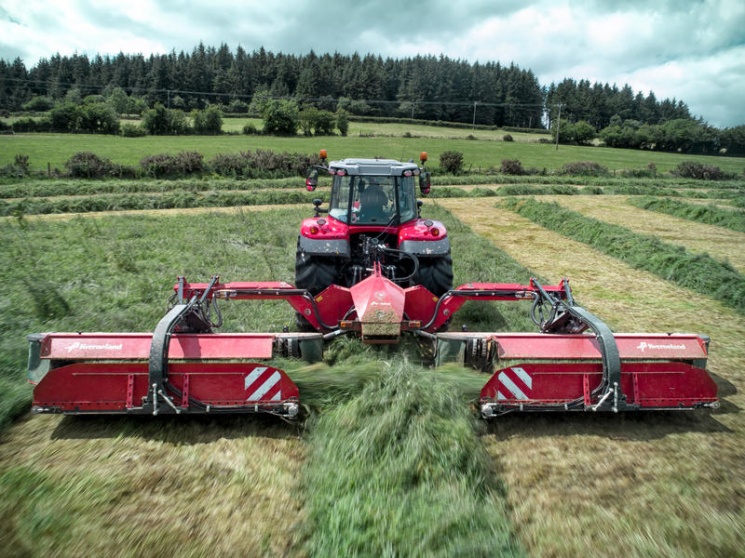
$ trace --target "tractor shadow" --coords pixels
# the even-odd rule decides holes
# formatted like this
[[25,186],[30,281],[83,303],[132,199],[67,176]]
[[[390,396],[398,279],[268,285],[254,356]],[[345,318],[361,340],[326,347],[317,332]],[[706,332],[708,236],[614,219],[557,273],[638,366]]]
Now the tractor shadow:
[[487,433],[499,439],[506,439],[514,437],[535,438],[547,436],[554,437],[567,437],[581,435],[603,437],[621,441],[648,441],[685,433],[732,433],[731,429],[724,425],[716,419],[716,413],[721,412],[721,408],[716,411],[705,410],[681,411],[653,411],[597,414],[592,412],[566,412],[523,414],[514,413],[491,421],[487,426]]
[[208,444],[223,439],[236,439],[249,437],[271,439],[296,439],[303,434],[303,422],[289,423],[270,415],[239,415],[207,416],[201,415],[179,416],[96,416],[63,416],[50,436],[52,440],[67,439],[86,440],[120,438],[130,438],[184,445]]
[[717,420],[717,416],[740,413],[742,409],[728,398],[738,393],[737,387],[729,381],[709,371],[717,385],[720,404],[719,409],[705,409],[608,413],[581,412],[511,413],[490,421],[486,428],[487,433],[501,439],[517,436],[531,438],[546,436],[557,437],[579,435],[591,435],[620,440],[639,441],[660,439],[667,436],[685,433],[730,433],[734,431]]

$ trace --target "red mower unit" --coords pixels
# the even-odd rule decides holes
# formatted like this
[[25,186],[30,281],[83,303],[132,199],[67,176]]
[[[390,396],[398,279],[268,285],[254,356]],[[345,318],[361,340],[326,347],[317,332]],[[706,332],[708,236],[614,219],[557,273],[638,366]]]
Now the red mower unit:
[[[320,199],[314,200],[315,216],[302,222],[297,248],[295,286],[282,282],[221,282],[216,275],[210,283],[190,283],[179,277],[172,307],[152,333],[54,333],[30,335],[29,378],[35,386],[33,411],[43,413],[161,414],[166,413],[269,413],[292,419],[298,415],[301,393],[285,372],[268,364],[274,355],[320,361],[324,345],[340,335],[354,335],[369,344],[397,344],[402,335],[414,335],[433,348],[435,365],[453,360],[490,374],[480,398],[480,414],[487,419],[516,411],[626,411],[718,407],[716,385],[706,370],[708,337],[691,334],[614,334],[603,321],[575,303],[567,280],[548,287],[533,279],[527,284],[467,283],[454,288],[448,232],[441,222],[422,218],[416,188],[425,196],[430,190],[429,174],[424,168],[426,153],[421,156],[422,165],[386,159],[348,159],[326,163],[322,152],[323,165],[310,171],[305,185],[315,191],[320,171],[333,177],[328,209]],[[221,300],[270,300],[285,299],[295,310],[299,332],[240,334],[216,333],[222,322],[218,306]],[[539,331],[527,333],[446,332],[453,315],[468,301],[522,301],[530,304],[530,314]]]

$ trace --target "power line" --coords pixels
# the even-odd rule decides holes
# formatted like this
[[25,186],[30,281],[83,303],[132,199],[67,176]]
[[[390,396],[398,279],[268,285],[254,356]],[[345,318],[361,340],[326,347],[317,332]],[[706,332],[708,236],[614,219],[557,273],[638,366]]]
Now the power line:
[[[397,105],[408,103],[418,106],[466,106],[470,107],[476,105],[487,107],[520,108],[543,108],[547,105],[540,103],[525,103],[507,102],[497,103],[481,101],[436,101],[401,99],[394,100],[376,99],[354,99],[343,97],[334,98],[326,97],[306,97],[271,95],[267,95],[267,98],[275,100],[294,100],[300,102],[335,103],[346,102],[361,102],[370,105]],[[254,95],[235,93],[227,93],[164,88],[125,87],[115,86],[130,94],[143,93],[151,94],[156,93],[183,95],[194,95],[210,97],[223,97],[251,99]],[[98,85],[63,82],[52,80],[35,80],[16,78],[6,78],[6,81],[53,86],[59,86],[84,90],[101,92],[111,85]]]

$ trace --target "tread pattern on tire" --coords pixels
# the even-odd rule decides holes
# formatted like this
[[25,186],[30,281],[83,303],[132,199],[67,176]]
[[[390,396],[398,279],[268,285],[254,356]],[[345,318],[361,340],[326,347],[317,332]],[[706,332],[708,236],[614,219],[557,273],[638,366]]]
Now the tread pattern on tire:
[[453,284],[452,257],[449,251],[448,253],[440,257],[419,257],[419,272],[415,283],[422,285],[435,295],[439,297],[452,288]]
[[[337,274],[336,263],[333,258],[309,255],[302,250],[298,249],[296,256],[295,277],[295,284],[296,288],[305,289],[315,296],[336,282]],[[302,331],[316,331],[301,313],[296,313],[296,326]]]

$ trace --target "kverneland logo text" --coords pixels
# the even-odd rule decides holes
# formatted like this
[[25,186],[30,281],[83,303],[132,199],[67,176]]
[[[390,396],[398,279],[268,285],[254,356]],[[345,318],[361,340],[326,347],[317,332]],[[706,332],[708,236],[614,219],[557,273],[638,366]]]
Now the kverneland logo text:
[[685,350],[687,345],[683,344],[655,344],[644,342],[639,342],[641,343],[636,347],[643,352],[647,349],[654,350]]
[[67,349],[68,353],[77,350],[102,350],[121,351],[123,347],[123,343],[117,344],[112,344],[108,343],[98,344],[77,342],[73,342]]

